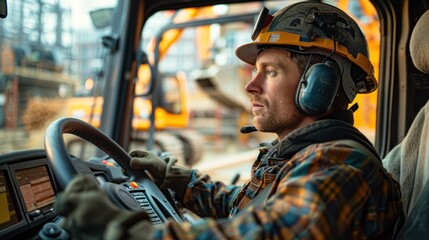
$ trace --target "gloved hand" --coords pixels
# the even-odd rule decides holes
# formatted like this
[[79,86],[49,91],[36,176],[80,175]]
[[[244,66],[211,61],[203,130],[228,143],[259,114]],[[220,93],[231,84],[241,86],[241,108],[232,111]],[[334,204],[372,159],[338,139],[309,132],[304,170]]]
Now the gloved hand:
[[113,219],[109,224],[104,234],[104,240],[141,240],[152,239],[152,235],[154,228],[151,222],[146,220],[142,219],[140,214],[136,212],[135,214],[127,215],[117,218]]
[[[145,226],[147,234],[152,229],[148,214],[144,211],[132,212],[121,210],[112,203],[94,180],[86,176],[79,175],[70,182],[64,191],[57,196],[55,203],[54,208],[58,214],[65,217],[62,223],[62,227],[70,233],[74,239],[102,239],[108,224],[115,226],[115,230],[107,231],[115,234],[104,237],[110,239],[115,236],[126,236],[128,229],[132,229],[132,223],[139,222],[138,227]],[[145,222],[150,224],[143,224]],[[149,234],[145,236],[151,236]]]
[[153,153],[154,152],[137,150],[131,152],[130,155],[132,158],[130,162],[131,169],[138,170],[147,170],[150,174],[156,185],[162,189],[167,189],[169,188],[175,192],[178,201],[183,202],[184,195],[187,185],[190,180],[192,170],[181,166],[175,165],[178,159],[172,156],[168,156],[162,159]]

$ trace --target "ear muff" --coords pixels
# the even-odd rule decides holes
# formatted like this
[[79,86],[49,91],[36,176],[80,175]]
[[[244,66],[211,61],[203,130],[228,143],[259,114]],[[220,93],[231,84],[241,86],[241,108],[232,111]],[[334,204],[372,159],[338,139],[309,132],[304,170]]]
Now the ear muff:
[[334,100],[340,83],[340,70],[338,64],[331,60],[327,59],[322,63],[318,63],[311,66],[304,72],[298,85],[295,97],[295,102],[298,109],[309,115],[319,115],[327,112]]

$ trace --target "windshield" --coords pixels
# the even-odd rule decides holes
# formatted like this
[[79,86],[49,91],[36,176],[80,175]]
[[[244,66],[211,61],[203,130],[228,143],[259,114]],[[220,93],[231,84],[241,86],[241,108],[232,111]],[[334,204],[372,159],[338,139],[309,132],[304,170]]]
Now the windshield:
[[1,64],[0,87],[0,135],[3,140],[0,146],[1,153],[30,148],[43,148],[43,136],[47,125],[57,118],[65,116],[83,117],[87,113],[83,110],[71,112],[68,104],[78,97],[91,95],[95,92],[101,91],[102,86],[98,86],[102,70],[104,53],[100,38],[110,30],[109,24],[96,28],[90,17],[90,12],[97,9],[115,7],[115,0],[104,1],[64,0],[60,1],[40,0],[28,0],[26,1],[8,1],[8,16],[0,22]]

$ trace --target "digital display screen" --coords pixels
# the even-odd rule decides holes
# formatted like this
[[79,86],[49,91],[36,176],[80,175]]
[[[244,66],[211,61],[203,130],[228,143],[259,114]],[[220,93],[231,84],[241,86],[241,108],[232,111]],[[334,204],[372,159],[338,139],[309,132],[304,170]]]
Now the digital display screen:
[[16,206],[14,202],[11,194],[11,190],[6,178],[6,174],[4,171],[0,171],[0,230],[8,228],[8,227],[12,226],[20,221],[20,219],[17,212]]
[[19,170],[16,171],[16,176],[19,187],[24,200],[27,211],[31,212],[35,210],[38,210],[42,212],[50,211],[55,200],[55,194],[49,174],[47,166],[40,166],[31,168]]

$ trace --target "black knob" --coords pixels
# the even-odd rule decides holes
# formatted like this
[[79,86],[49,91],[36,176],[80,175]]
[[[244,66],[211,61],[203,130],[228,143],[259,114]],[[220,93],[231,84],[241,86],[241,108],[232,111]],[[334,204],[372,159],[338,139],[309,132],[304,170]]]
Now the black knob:
[[42,239],[50,240],[53,239],[67,239],[67,233],[60,227],[57,224],[53,223],[48,223],[46,224],[45,224],[41,231],[39,233],[39,238]]

